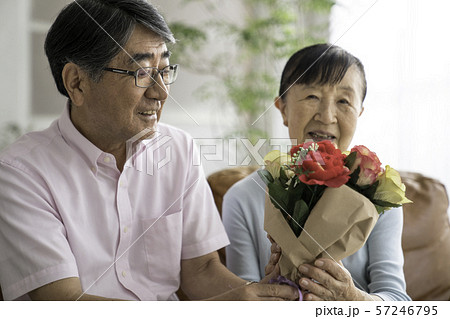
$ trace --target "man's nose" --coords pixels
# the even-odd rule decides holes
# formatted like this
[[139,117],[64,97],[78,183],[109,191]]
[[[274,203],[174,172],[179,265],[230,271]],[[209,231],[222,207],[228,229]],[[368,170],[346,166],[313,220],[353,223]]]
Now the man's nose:
[[328,99],[325,99],[320,102],[319,108],[316,115],[315,115],[314,119],[321,122],[325,124],[332,124],[337,122],[336,110],[336,106],[334,102],[333,101]]
[[169,94],[169,90],[168,86],[165,85],[160,74],[158,74],[156,78],[156,83],[150,87],[146,89],[146,97],[162,101],[166,100]]

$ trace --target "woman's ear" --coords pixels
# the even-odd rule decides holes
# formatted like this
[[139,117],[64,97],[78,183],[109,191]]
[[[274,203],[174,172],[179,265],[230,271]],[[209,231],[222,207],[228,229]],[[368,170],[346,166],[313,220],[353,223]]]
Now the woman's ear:
[[359,114],[360,117],[363,113],[364,111],[364,107],[362,104],[361,106],[361,110]]
[[62,71],[62,79],[66,90],[71,100],[73,105],[78,106],[83,105],[85,96],[84,87],[84,82],[86,79],[86,73],[82,71],[80,67],[75,64],[70,62],[65,65]]
[[287,107],[286,103],[285,103],[281,97],[277,96],[274,101],[274,103],[277,109],[279,109],[283,119],[283,124],[286,126],[288,126]]

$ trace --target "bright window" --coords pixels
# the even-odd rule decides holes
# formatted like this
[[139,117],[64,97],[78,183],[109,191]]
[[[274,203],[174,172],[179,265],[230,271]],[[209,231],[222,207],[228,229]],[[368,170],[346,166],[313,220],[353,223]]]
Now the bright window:
[[339,0],[331,15],[331,33],[330,42],[341,46],[361,59],[366,68],[368,84],[368,94],[364,105],[366,110],[360,119],[353,144],[364,144],[376,151],[382,161],[402,170],[416,171],[438,179],[450,189],[450,171],[447,166],[450,159],[450,149],[448,141],[450,134],[449,122],[450,118],[450,45],[446,36],[450,27],[450,20],[447,15],[450,10],[450,2],[442,0],[421,1],[417,0],[398,0],[394,1],[382,0]]

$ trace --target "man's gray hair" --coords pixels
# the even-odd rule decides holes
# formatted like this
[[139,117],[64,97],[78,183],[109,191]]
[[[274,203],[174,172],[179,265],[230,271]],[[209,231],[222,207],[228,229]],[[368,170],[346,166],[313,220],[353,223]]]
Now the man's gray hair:
[[95,81],[99,81],[104,71],[103,70],[120,51],[130,38],[136,24],[140,24],[160,36],[165,41],[169,43],[175,43],[173,35],[164,19],[154,6],[143,0],[76,0],[65,7],[58,16],[48,32],[45,42],[45,50],[55,82],[59,92],[69,98],[62,79],[62,71],[65,65],[70,62],[77,64]]

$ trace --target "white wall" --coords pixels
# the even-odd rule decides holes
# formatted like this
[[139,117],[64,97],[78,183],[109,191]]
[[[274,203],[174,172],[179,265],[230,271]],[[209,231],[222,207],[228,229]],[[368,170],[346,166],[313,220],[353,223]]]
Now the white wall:
[[1,99],[0,106],[0,127],[6,123],[11,122],[15,122],[21,125],[26,125],[29,119],[28,115],[29,85],[28,77],[22,75],[27,73],[29,68],[29,62],[28,58],[29,54],[28,21],[29,4],[28,0],[19,0],[15,1],[9,0],[0,2],[0,21],[2,21],[2,25],[0,29],[0,92]]

